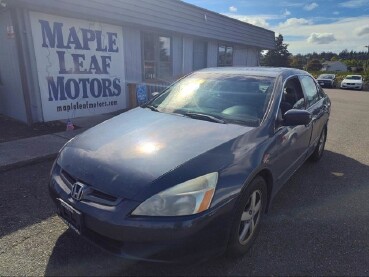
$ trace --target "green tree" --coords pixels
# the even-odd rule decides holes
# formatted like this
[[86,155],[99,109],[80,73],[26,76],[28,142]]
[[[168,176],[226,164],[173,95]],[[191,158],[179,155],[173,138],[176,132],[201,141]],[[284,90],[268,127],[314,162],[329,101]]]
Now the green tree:
[[302,55],[298,54],[298,55],[291,56],[290,61],[290,66],[294,68],[300,69],[304,69],[303,68],[306,63],[306,57],[305,59]]
[[309,61],[307,65],[307,70],[310,71],[319,71],[322,67],[322,66],[321,62],[317,59],[313,59]]
[[289,58],[291,55],[287,49],[288,45],[288,44],[283,43],[283,36],[280,34],[279,36],[275,38],[275,49],[271,50],[268,51],[265,55],[262,60],[262,65],[269,66],[288,67],[289,65]]

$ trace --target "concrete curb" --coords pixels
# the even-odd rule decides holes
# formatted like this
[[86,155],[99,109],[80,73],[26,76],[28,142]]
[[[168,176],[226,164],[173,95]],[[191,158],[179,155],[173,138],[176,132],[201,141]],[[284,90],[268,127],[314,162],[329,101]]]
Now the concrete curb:
[[123,111],[89,117],[75,118],[73,121],[75,125],[82,127],[72,131],[67,131],[35,137],[33,137],[0,143],[0,172],[8,171],[14,169],[38,163],[56,158],[59,151],[66,142],[88,129],[121,113]]
[[84,131],[84,129],[77,129],[77,130],[46,135],[17,140],[3,143],[0,144],[0,172],[3,172],[22,167],[42,162],[48,160],[56,159],[58,153],[61,148],[68,140]]
[[25,160],[21,161],[6,165],[0,166],[0,173],[27,166],[43,162],[44,161],[50,160],[54,160],[56,158],[58,153],[54,153],[56,154],[48,154],[50,155],[36,157],[28,160]]

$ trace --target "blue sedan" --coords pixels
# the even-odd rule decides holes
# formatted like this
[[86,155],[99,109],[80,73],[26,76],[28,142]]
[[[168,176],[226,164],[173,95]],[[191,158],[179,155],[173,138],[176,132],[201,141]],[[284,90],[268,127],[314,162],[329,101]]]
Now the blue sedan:
[[111,252],[127,258],[150,261],[167,262],[199,261],[225,252],[233,256],[245,254],[257,236],[263,216],[267,211],[280,188],[307,159],[317,161],[323,156],[331,104],[329,98],[311,75],[304,71],[284,68],[259,68],[217,68],[200,70],[178,81],[146,104],[115,117],[87,131],[68,142],[61,150],[53,166],[49,188],[59,215],[70,227],[83,237]]

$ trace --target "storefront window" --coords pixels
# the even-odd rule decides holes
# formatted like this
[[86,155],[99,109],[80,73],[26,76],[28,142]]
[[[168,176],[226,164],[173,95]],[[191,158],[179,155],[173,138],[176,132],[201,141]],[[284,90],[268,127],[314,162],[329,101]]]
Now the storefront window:
[[221,67],[228,66],[232,66],[233,64],[233,46],[219,45],[218,52],[218,66]]
[[158,36],[154,34],[143,34],[143,46],[144,68],[144,76],[145,80],[165,79],[167,77],[172,77],[172,68],[171,45],[171,38],[163,36]]

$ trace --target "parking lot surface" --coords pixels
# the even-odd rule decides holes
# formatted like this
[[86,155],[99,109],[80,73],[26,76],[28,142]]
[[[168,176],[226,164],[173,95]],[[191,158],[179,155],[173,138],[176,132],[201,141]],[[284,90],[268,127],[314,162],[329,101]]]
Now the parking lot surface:
[[346,91],[333,89],[325,89],[332,101],[332,113],[328,129],[328,137],[325,154],[319,163],[306,162],[279,193],[269,212],[262,222],[261,231],[254,245],[244,257],[237,259],[219,257],[198,265],[175,265],[140,263],[121,259],[105,252],[85,241],[67,227],[55,214],[55,208],[48,195],[47,183],[52,162],[50,161],[0,173],[0,275],[174,275],[358,275],[369,275],[369,115],[369,92]]

